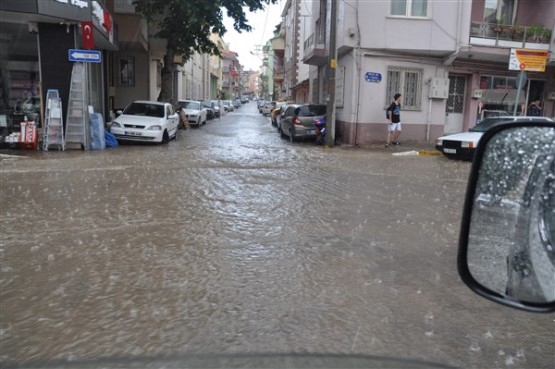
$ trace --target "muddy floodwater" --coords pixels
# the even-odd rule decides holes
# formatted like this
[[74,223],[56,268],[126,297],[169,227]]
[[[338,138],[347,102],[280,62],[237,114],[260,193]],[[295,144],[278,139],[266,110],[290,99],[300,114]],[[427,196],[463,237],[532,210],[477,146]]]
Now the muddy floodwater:
[[240,353],[325,353],[358,354],[425,360],[465,368],[554,368],[555,328],[552,315],[531,314],[499,306],[474,294],[460,281],[455,264],[462,206],[470,164],[437,156],[392,156],[414,148],[407,144],[385,149],[380,146],[326,149],[308,142],[290,143],[281,137],[252,102],[201,127],[179,131],[177,140],[165,145],[126,145],[99,152],[74,150],[41,152],[2,151],[1,170],[0,361],[6,366],[62,360],[161,358],[191,354]]

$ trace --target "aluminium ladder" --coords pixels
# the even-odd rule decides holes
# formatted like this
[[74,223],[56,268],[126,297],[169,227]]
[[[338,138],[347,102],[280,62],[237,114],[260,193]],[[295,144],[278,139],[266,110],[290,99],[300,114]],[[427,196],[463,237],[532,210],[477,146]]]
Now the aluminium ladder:
[[73,66],[68,104],[65,138],[65,144],[78,144],[84,150],[88,148],[88,137],[86,127],[88,126],[87,122],[88,118],[87,103],[87,98],[86,94],[87,90],[87,82],[86,78],[87,74],[84,63],[76,62]]
[[63,130],[62,101],[57,90],[49,89],[46,96],[46,106],[45,123],[43,137],[43,150],[47,152],[51,145],[57,145],[59,150],[65,151],[65,147]]

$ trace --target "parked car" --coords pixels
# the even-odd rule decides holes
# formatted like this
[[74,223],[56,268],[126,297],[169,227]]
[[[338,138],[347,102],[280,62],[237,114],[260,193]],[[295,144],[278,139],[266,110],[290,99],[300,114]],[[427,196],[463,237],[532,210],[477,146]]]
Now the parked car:
[[475,150],[482,135],[491,127],[498,124],[519,120],[519,121],[542,122],[552,122],[551,118],[539,117],[507,116],[500,116],[485,119],[472,128],[467,132],[439,137],[436,142],[436,149],[444,154],[447,158],[454,159],[458,159],[472,161],[474,156]]
[[262,113],[264,116],[268,116],[271,115],[272,110],[274,109],[276,105],[276,101],[266,101],[262,108]]
[[267,101],[263,99],[259,99],[257,102],[257,107],[259,111],[259,113],[263,114],[262,113],[262,109],[264,105],[266,102]]
[[282,137],[289,137],[290,141],[293,142],[298,139],[311,137],[312,138],[316,138],[316,129],[314,122],[322,118],[326,115],[326,105],[300,104],[294,104],[288,106],[282,116],[278,129]]
[[227,112],[234,111],[235,109],[233,102],[230,100],[223,100],[222,102],[224,106],[225,111]]
[[221,111],[222,109],[220,105],[220,101],[218,100],[211,100],[211,101],[214,111],[215,118],[220,118],[221,116]]
[[144,101],[140,100],[134,102],[129,105],[122,111],[118,111],[118,114],[111,124],[110,131],[116,138],[116,140],[167,143],[172,138],[176,138],[178,128],[179,118],[173,107],[170,103],[151,101]]
[[202,106],[201,102],[197,101],[189,100],[179,100],[178,104],[184,111],[186,115],[187,119],[189,123],[195,125],[199,127],[204,124],[206,124],[207,118],[207,110]]
[[242,105],[241,99],[239,98],[238,98],[233,101],[233,104],[235,108],[236,109],[240,108]]
[[289,105],[293,103],[291,102],[277,102],[275,107],[272,111],[271,116],[271,122],[273,126],[277,127],[281,116],[287,107]]
[[211,100],[205,100],[201,102],[202,107],[206,109],[207,113],[207,119],[209,120],[214,119],[215,115],[215,109],[213,104]]

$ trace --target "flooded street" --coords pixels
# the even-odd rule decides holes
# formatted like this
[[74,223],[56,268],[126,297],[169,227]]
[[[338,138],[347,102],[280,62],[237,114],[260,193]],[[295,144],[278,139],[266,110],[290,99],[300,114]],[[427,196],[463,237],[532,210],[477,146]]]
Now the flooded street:
[[420,359],[464,368],[553,368],[555,349],[554,316],[533,314],[506,308],[483,299],[463,285],[456,270],[456,254],[463,200],[470,166],[468,162],[451,161],[439,156],[392,156],[411,147],[324,148],[307,142],[291,144],[282,138],[252,102],[201,127],[178,132],[178,139],[166,145],[126,145],[100,152],[2,152],[26,157],[1,160],[0,329],[1,361],[6,365],[54,360],[173,357],[193,353],[344,353]]

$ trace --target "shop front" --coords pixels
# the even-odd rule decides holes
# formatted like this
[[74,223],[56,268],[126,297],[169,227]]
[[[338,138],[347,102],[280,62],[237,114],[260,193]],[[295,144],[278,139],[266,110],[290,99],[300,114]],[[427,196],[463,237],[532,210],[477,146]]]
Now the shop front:
[[[86,0],[28,0],[20,1],[0,2],[0,148],[34,148],[39,146],[37,141],[30,145],[24,141],[36,137],[36,141],[40,140],[41,131],[44,126],[45,99],[48,90],[57,90],[61,99],[64,122],[67,114],[66,110],[69,96],[73,63],[68,60],[68,50],[83,47],[82,22],[91,22],[94,26],[94,35],[98,41],[98,45],[104,50],[115,50],[113,27],[110,16],[98,2]],[[88,90],[89,102],[97,112],[105,112],[105,69],[102,63],[90,67]],[[25,130],[36,127],[36,131],[30,136],[22,127],[22,121]]]
[[477,120],[481,120],[489,116],[506,115],[522,115],[526,115],[528,106],[535,98],[542,100],[545,89],[545,81],[541,79],[528,79],[522,84],[520,92],[518,88],[517,76],[506,76],[482,75],[480,78],[480,89],[482,93],[477,114]]

